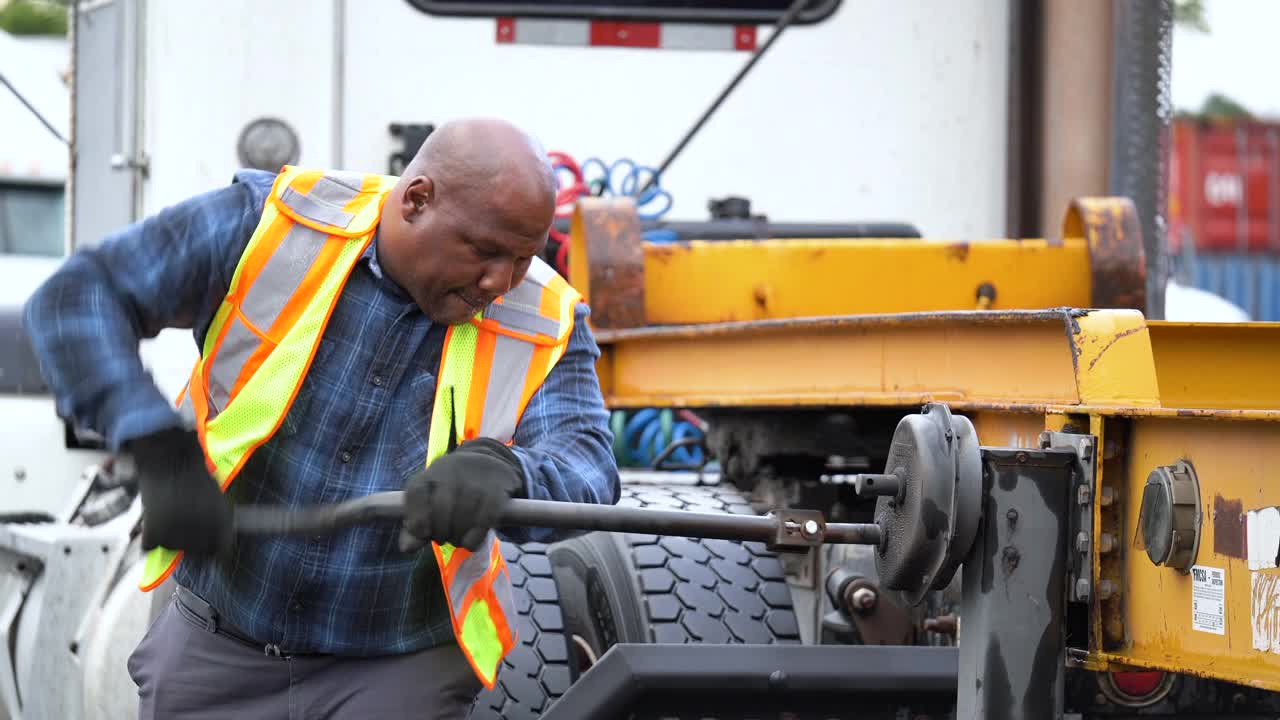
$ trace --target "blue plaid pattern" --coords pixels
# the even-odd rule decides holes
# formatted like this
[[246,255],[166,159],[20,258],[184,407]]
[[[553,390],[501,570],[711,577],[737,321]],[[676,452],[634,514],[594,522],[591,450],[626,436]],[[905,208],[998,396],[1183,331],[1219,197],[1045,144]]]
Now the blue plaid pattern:
[[[108,447],[179,422],[170,399],[161,396],[139,361],[136,342],[167,327],[189,328],[200,345],[258,220],[275,174],[242,170],[228,186],[182,202],[106,238],[100,247],[79,251],[27,302],[26,325],[61,415],[108,438]],[[372,250],[353,271],[324,335],[310,371],[278,433],[254,454],[228,492],[236,502],[293,506],[336,502],[402,486],[405,478],[423,463],[445,327],[430,323],[403,291],[381,273]],[[452,641],[447,605],[431,551],[402,554],[397,549],[398,526],[384,522],[320,537],[241,540],[231,563],[185,558],[175,579],[217,607],[227,621],[256,639],[290,651],[369,655],[410,651]],[[609,504],[617,502],[619,484],[608,421],[594,367],[600,352],[586,323],[587,307],[579,305],[568,351],[530,403],[516,432],[514,449],[524,465],[529,498]],[[516,542],[553,540],[546,529],[503,529],[502,538]]]

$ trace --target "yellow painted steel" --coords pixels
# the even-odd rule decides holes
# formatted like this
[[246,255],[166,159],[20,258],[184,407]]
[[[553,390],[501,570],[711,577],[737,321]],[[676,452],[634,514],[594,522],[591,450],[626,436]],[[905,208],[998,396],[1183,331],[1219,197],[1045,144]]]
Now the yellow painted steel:
[[[899,239],[777,240],[644,244],[644,316],[649,325],[703,323],[750,320],[928,311],[991,309],[1031,309],[1090,305],[1091,280],[1089,252],[1084,238],[1070,238],[1060,247],[1052,247],[1044,240],[995,240],[968,242]],[[996,291],[990,302],[979,299],[979,288],[986,283]]]
[[[1123,549],[1117,548],[1116,573],[1120,618],[1099,617],[1102,624],[1117,623],[1123,628],[1123,644],[1115,649],[1095,652],[1097,660],[1123,665],[1155,668],[1208,676],[1280,691],[1280,653],[1254,648],[1254,623],[1274,623],[1280,608],[1273,596],[1254,597],[1253,576],[1277,578],[1277,569],[1251,572],[1243,555],[1245,528],[1241,512],[1280,505],[1280,485],[1271,480],[1280,464],[1280,423],[1259,421],[1223,423],[1210,417],[1108,420],[1107,423],[1126,422],[1124,452],[1128,462],[1122,477],[1104,477],[1101,481],[1115,491],[1122,524],[1113,530],[1122,533]],[[1151,564],[1141,546],[1138,531],[1142,489],[1152,468],[1186,459],[1193,465],[1200,480],[1203,519],[1196,564],[1225,570],[1225,633],[1221,635],[1192,628],[1192,576]]]
[[[599,367],[607,401],[611,406],[896,406],[913,413],[923,401],[942,401],[973,418],[982,445],[1033,446],[1040,429],[1086,431],[1098,438],[1096,497],[1110,496],[1112,503],[1094,502],[1093,548],[1102,548],[1104,533],[1110,536],[1111,552],[1094,552],[1093,587],[1110,580],[1116,592],[1106,600],[1093,597],[1087,655],[1077,662],[1096,669],[1150,668],[1200,675],[1280,691],[1280,653],[1254,647],[1255,624],[1280,643],[1280,569],[1251,572],[1236,545],[1222,542],[1227,533],[1244,534],[1240,513],[1280,504],[1280,484],[1272,478],[1280,463],[1280,381],[1272,376],[1273,358],[1280,357],[1280,328],[1261,324],[1225,326],[1146,322],[1137,311],[1059,311],[930,313],[715,324],[599,333],[603,352]],[[1143,486],[1152,469],[1181,460],[1192,461],[1199,478],[1204,511],[1197,563],[1226,569],[1226,632],[1220,636],[1191,628],[1191,577],[1152,564],[1136,539]]]
[[1075,358],[1080,401],[1087,404],[1150,407],[1159,406],[1159,392],[1150,337],[1144,317],[1137,311],[1091,312],[1073,319],[1077,326],[1072,328],[1072,348]]
[[865,405],[909,406],[933,399],[964,408],[985,404],[1073,404],[1079,401],[1064,312],[1034,312],[937,313],[895,316],[866,316],[820,320],[797,320],[598,332],[604,357],[598,367],[607,404],[614,408],[658,406],[770,406]]
[[1263,323],[1216,324],[1200,323],[1149,322],[1163,402],[1171,407],[1196,408],[1280,409],[1280,373],[1275,371],[1280,358],[1276,353],[1280,345],[1280,324]]

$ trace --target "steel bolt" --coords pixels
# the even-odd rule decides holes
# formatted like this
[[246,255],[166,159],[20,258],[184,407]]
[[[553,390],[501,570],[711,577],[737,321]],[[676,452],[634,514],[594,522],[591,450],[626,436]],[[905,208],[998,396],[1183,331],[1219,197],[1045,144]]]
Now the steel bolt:
[[1019,515],[1018,511],[1012,508],[1007,511],[1006,516],[1009,524],[1013,526],[1017,522]]
[[1110,506],[1114,501],[1114,490],[1110,487],[1103,487],[1100,492],[1099,501],[1102,506]]
[[1092,440],[1088,438],[1080,439],[1079,450],[1080,457],[1087,462],[1093,458],[1093,445]]
[[1087,485],[1081,485],[1077,491],[1077,503],[1080,505],[1088,505],[1091,497],[1091,488]]
[[802,531],[805,536],[815,536],[819,533],[820,527],[816,520],[811,519],[804,522]]
[[1113,534],[1107,533],[1103,533],[1100,535],[1099,546],[1099,551],[1102,553],[1108,553],[1112,551],[1115,543]]
[[1078,533],[1076,540],[1076,547],[1079,552],[1086,552],[1089,550],[1090,542],[1090,538],[1088,534],[1082,531],[1083,532]]
[[1088,598],[1091,589],[1090,585],[1090,581],[1086,578],[1081,578],[1077,580],[1075,587],[1075,591],[1078,598]]
[[1099,582],[1098,589],[1098,597],[1102,600],[1106,600],[1113,596],[1116,590],[1116,585],[1110,580],[1104,579]]
[[1015,456],[1016,462],[1020,464],[1024,464],[1028,461],[1028,457],[1027,453],[1023,452],[1018,452]]
[[16,466],[14,470],[14,477],[16,481],[21,482],[25,480],[27,473],[24,467],[20,466]]
[[852,608],[856,610],[869,610],[875,607],[878,598],[874,590],[864,587],[858,589],[853,592],[850,598]]

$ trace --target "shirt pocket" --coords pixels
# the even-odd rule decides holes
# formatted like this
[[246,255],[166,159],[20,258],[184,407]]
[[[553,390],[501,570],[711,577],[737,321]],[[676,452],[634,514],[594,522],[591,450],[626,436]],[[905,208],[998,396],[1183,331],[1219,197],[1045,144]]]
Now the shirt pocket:
[[423,369],[408,382],[402,406],[404,410],[399,437],[399,445],[396,450],[399,461],[398,476],[404,480],[418,470],[425,466],[428,440],[436,387],[436,375]]

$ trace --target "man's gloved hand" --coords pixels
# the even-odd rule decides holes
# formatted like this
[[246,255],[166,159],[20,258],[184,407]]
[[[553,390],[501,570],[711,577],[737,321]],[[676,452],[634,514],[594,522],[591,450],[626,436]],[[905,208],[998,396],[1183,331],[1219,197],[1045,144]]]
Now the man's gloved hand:
[[170,428],[127,442],[124,449],[134,457],[142,503],[142,548],[148,550],[160,546],[194,555],[217,555],[229,550],[233,543],[233,512],[231,504],[207,469],[204,455],[194,431],[177,428]]
[[490,438],[477,438],[463,443],[412,476],[405,485],[405,516],[399,544],[402,552],[415,550],[432,541],[442,544],[450,544],[472,551],[476,550],[499,520],[503,508],[511,497],[523,494],[524,481],[520,460],[506,445]]

